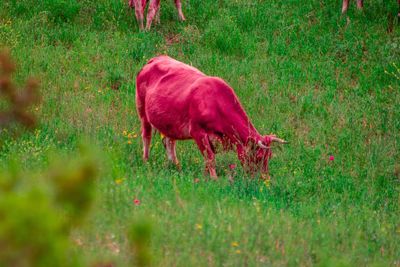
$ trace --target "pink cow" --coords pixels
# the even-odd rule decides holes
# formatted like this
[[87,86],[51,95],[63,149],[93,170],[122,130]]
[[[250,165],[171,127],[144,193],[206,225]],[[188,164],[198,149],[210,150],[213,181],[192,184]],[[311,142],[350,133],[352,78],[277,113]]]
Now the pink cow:
[[[347,10],[349,5],[349,1],[351,0],[343,0],[342,7],[342,13],[345,13]],[[358,9],[362,9],[363,7],[363,0],[357,0],[357,7]],[[398,1],[399,9],[399,11],[398,16],[400,20],[400,0],[396,0]]]
[[[144,27],[143,22],[144,24],[144,16],[145,8],[147,4],[147,0],[129,0],[129,5],[131,8],[135,8],[135,12],[136,18],[139,24],[139,27],[142,31]],[[146,26],[146,30],[150,30],[152,22],[155,16],[156,16],[156,21],[159,21],[160,0],[150,0],[150,2],[148,10]],[[185,18],[183,14],[182,9],[181,0],[173,0],[175,1],[175,5],[178,11],[180,21],[185,21]]]
[[211,177],[216,178],[215,162],[216,144],[221,142],[225,149],[236,149],[238,157],[243,166],[254,172],[258,167],[264,175],[268,173],[268,161],[271,156],[271,142],[284,143],[287,142],[272,135],[260,135],[247,116],[232,88],[223,79],[207,76],[195,68],[166,56],[159,56],[150,60],[137,75],[136,82],[136,106],[142,124],[143,157],[146,162],[149,156],[149,151],[153,128],[159,131],[164,138],[163,142],[167,152],[168,159],[179,167],[179,162],[176,156],[175,145],[176,140],[194,139],[197,145],[205,159],[205,166]]

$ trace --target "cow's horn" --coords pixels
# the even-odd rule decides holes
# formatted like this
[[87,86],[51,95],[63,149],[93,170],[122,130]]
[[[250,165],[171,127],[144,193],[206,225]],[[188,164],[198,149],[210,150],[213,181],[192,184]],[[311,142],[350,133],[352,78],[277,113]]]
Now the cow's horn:
[[288,142],[282,139],[278,138],[274,136],[272,136],[271,139],[272,142],[275,142],[281,144],[288,144]]
[[258,146],[264,149],[268,149],[268,147],[263,144],[261,140],[259,140],[257,144],[258,144]]

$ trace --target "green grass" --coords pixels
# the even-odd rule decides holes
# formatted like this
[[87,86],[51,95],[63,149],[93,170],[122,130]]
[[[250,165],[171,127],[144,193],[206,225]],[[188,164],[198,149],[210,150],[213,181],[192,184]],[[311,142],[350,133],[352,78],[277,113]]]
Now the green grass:
[[[0,2],[0,47],[9,47],[18,65],[17,81],[22,82],[28,76],[37,76],[41,81],[42,103],[32,110],[42,120],[37,131],[20,134],[14,129],[0,130],[0,168],[5,169],[16,160],[23,172],[46,170],[55,153],[74,156],[76,146],[84,136],[103,151],[102,171],[96,186],[97,196],[93,210],[85,224],[74,232],[72,239],[78,238],[83,244],[75,250],[89,261],[111,258],[118,266],[127,266],[130,255],[126,233],[132,219],[144,216],[152,221],[151,252],[154,266],[297,266],[301,265],[336,266],[381,266],[398,265],[400,261],[400,162],[400,25],[393,26],[396,1],[366,1],[364,12],[358,12],[353,5],[345,17],[340,14],[340,1],[278,1],[184,0],[182,5],[188,21],[179,23],[172,1],[162,1],[161,25],[156,25],[149,33],[138,32],[133,13],[122,0],[56,0],[52,1],[6,0]],[[177,148],[182,167],[181,173],[168,163],[159,136],[153,139],[150,161],[145,165],[141,159],[140,125],[135,108],[135,75],[148,59],[159,54],[167,54],[200,69],[207,74],[224,78],[235,90],[253,123],[261,133],[274,133],[290,141],[281,151],[277,150],[270,166],[272,180],[269,186],[252,179],[239,168],[234,171],[234,183],[229,182],[228,164],[238,162],[233,153],[218,155],[219,180],[213,183],[203,176],[202,157],[192,141],[179,142]],[[141,199],[140,207],[133,204],[134,198]],[[120,247],[119,253],[113,252],[112,245]],[[333,154],[336,160],[329,162],[328,156]],[[131,133],[132,139],[125,136],[123,131]],[[122,184],[116,185],[116,179],[123,179]]]

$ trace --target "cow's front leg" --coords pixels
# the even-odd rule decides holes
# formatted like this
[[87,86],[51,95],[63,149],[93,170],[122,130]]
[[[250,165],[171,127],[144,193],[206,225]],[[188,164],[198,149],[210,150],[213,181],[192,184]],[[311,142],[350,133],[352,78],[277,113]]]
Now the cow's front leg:
[[175,0],[175,4],[178,11],[179,17],[179,18],[181,21],[185,21],[185,18],[183,14],[182,9],[181,0]]
[[167,153],[167,155],[168,159],[174,163],[178,168],[179,169],[181,169],[181,167],[176,155],[176,140],[172,139],[168,137],[164,137],[162,140]]
[[147,17],[146,28],[146,30],[150,30],[152,22],[156,14],[157,13],[160,6],[160,0],[151,0],[149,6]]
[[191,131],[191,135],[195,141],[199,148],[204,158],[205,162],[205,169],[207,173],[207,170],[209,174],[212,179],[217,179],[217,176],[215,166],[216,166],[215,161],[215,153],[213,149],[208,136],[203,130],[197,131],[194,129],[192,130]]
[[363,0],[357,0],[357,7],[358,9],[362,9],[363,7]]
[[141,0],[130,0],[130,5],[131,3],[131,1],[133,1],[135,9],[135,14],[137,21],[139,25],[140,30],[143,30],[144,26],[144,11],[146,3],[146,1]]
[[236,147],[237,151],[237,155],[242,167],[244,168],[242,169],[246,169],[247,167],[246,156],[245,151],[243,145],[239,144],[237,144]]
[[342,13],[345,13],[347,11],[349,3],[349,0],[343,0],[342,7]]

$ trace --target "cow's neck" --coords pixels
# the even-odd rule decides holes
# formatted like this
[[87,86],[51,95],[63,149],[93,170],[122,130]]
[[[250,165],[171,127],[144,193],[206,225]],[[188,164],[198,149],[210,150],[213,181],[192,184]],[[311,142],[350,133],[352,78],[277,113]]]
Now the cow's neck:
[[242,123],[242,125],[238,125],[236,124],[232,126],[232,131],[230,135],[231,142],[237,145],[246,145],[247,142],[249,138],[252,138],[258,141],[261,137],[257,130],[255,128],[251,123],[252,122],[248,122],[246,123]]
[[231,139],[231,143],[233,143],[239,159],[242,165],[242,166],[246,166],[247,157],[246,152],[246,148],[249,138],[256,140],[260,140],[261,137],[253,125],[250,124],[246,127],[240,127],[240,129],[235,130],[232,138],[229,139]]

